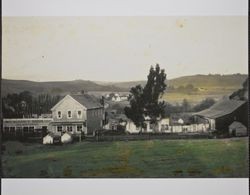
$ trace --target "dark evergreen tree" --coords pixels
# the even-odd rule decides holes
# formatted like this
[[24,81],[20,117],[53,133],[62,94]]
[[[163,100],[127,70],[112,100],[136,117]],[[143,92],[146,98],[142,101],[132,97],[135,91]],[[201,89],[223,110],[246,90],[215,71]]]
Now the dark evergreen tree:
[[160,65],[156,64],[155,68],[151,66],[148,77],[147,78],[147,82],[144,88],[140,85],[135,86],[137,87],[132,87],[130,91],[131,95],[129,99],[130,103],[130,107],[125,107],[125,112],[126,116],[132,120],[135,124],[136,126],[140,127],[144,127],[144,123],[146,115],[150,120],[150,124],[155,124],[158,118],[164,117],[165,111],[164,112],[165,106],[165,102],[163,101],[159,101],[159,99],[163,94],[166,88],[165,79],[166,81],[166,76],[165,71],[164,69],[160,69]]
[[143,97],[143,89],[141,85],[137,85],[136,87],[132,87],[130,91],[131,93],[130,97],[129,95],[130,107],[125,107],[124,109],[126,116],[132,120],[138,128],[139,127],[144,127],[144,109],[145,105]]
[[191,106],[189,102],[188,103],[187,99],[183,99],[182,106],[182,112],[189,112],[191,110]]

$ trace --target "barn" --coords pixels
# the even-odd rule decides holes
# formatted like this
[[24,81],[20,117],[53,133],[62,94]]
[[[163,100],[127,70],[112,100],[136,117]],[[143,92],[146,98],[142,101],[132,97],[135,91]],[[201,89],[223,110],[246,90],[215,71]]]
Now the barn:
[[222,99],[209,108],[207,109],[194,114],[194,117],[196,121],[203,119],[203,120],[208,122],[209,124],[209,128],[212,130],[216,130],[222,133],[229,133],[228,131],[229,125],[236,121],[240,122],[246,126],[247,126],[248,122],[248,106],[247,101],[235,100],[226,99]]

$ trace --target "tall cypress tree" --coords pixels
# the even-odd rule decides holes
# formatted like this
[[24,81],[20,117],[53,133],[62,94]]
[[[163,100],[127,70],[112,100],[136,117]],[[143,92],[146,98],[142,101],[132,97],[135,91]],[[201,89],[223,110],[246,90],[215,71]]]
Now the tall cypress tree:
[[147,82],[144,88],[140,85],[135,86],[137,87],[132,87],[130,91],[131,95],[129,99],[130,103],[130,107],[125,107],[125,112],[126,116],[132,120],[138,128],[139,127],[144,127],[144,125],[145,117],[149,117],[150,121],[150,123],[154,124],[158,121],[156,120],[165,116],[164,115],[165,111],[164,112],[165,105],[164,101],[159,101],[159,99],[163,94],[166,88],[166,84],[165,83],[166,77],[165,70],[160,68],[159,64],[156,64],[155,69],[152,65],[151,67],[147,78]]

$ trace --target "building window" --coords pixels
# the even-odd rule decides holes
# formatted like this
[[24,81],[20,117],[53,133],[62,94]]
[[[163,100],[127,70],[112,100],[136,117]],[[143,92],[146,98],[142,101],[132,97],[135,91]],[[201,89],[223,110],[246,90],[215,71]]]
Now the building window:
[[81,118],[82,117],[82,113],[81,110],[78,110],[77,113],[77,118]]
[[29,131],[32,132],[34,132],[34,126],[30,126],[32,127],[29,127]]
[[164,130],[168,130],[168,128],[169,130],[168,125],[161,125],[161,129]]
[[77,125],[77,131],[80,132],[82,131],[82,125]]
[[72,118],[72,112],[70,111],[68,111],[68,115],[67,113],[68,118]]
[[68,132],[72,132],[72,126],[67,126],[67,130]]
[[8,132],[9,131],[9,127],[4,127],[5,132]]
[[61,111],[59,111],[57,112],[57,116],[60,120],[62,117]]
[[26,132],[24,133],[28,132],[29,127],[28,129],[28,127],[24,127],[23,130],[23,132]]
[[15,127],[10,127],[10,133],[14,133],[15,131]]
[[84,121],[83,124],[84,127],[86,127],[86,121]]
[[57,126],[57,130],[58,132],[62,132],[62,126]]
[[21,127],[16,127],[16,131],[19,132],[21,132],[23,128]]

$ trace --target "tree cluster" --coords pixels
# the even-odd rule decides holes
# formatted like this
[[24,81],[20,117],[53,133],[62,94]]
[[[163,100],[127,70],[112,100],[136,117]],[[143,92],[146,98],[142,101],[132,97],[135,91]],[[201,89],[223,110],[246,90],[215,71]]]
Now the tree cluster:
[[39,115],[43,113],[50,113],[50,109],[59,101],[60,97],[61,96],[52,96],[48,94],[41,94],[37,96],[32,96],[32,94],[28,91],[24,91],[20,93],[9,94],[5,97],[2,98],[2,102],[3,116],[5,118],[17,118],[28,117],[32,117],[32,114],[36,114]]
[[242,88],[236,91],[230,95],[230,99],[241,100],[248,100],[248,92],[249,88],[248,84],[249,86],[248,82],[248,78],[243,82],[242,87]]
[[212,98],[206,98],[199,103],[194,106],[192,106],[190,102],[188,100],[184,99],[181,104],[179,104],[173,105],[169,103],[165,103],[165,115],[169,117],[172,113],[176,113],[191,112],[198,112],[206,109],[212,106],[216,101]]

